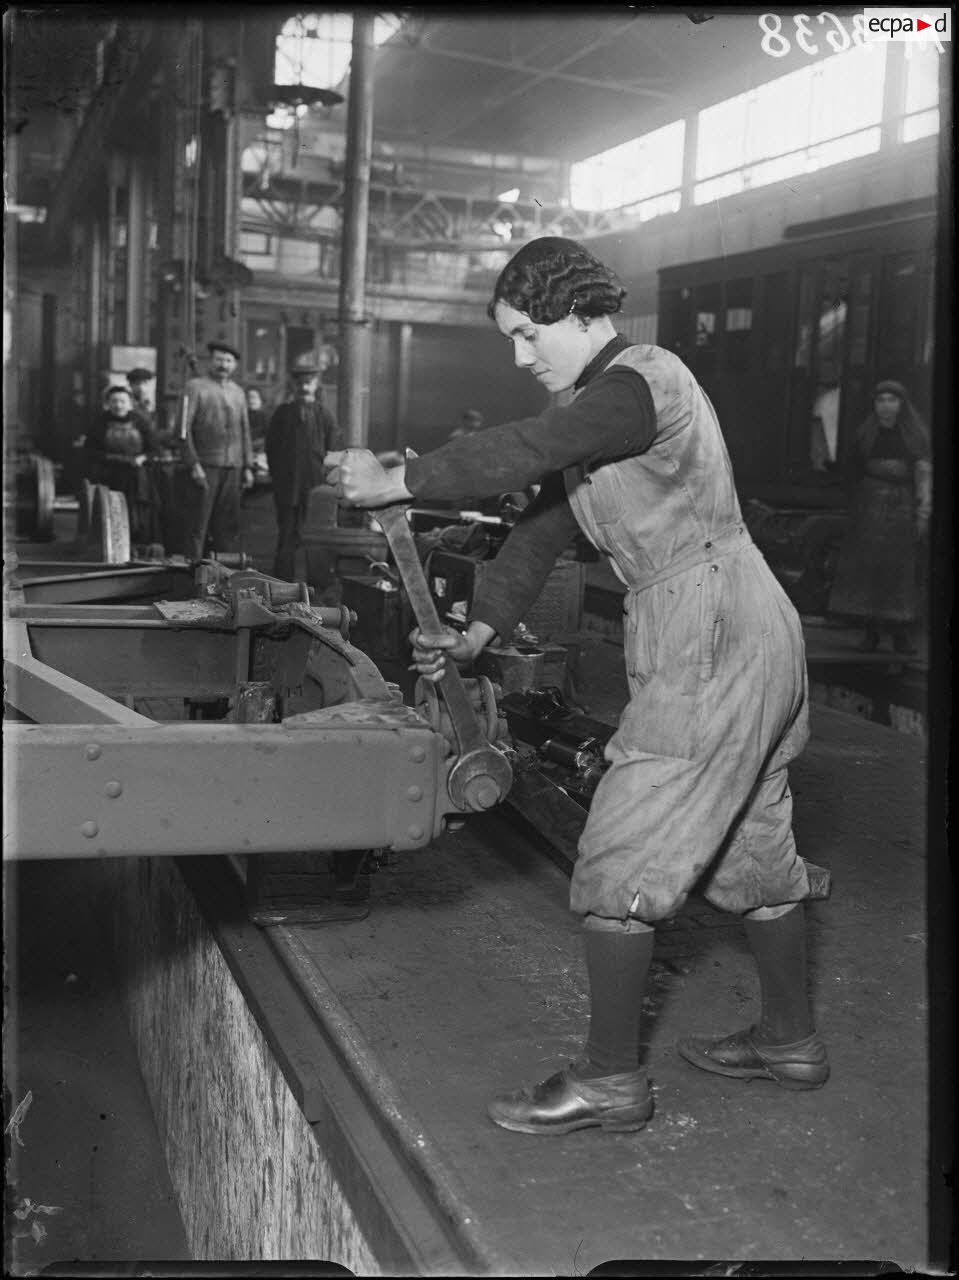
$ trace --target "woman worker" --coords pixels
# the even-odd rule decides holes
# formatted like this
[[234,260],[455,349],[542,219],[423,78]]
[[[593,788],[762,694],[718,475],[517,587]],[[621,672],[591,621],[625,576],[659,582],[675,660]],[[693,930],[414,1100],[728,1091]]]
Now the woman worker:
[[840,551],[829,607],[830,612],[860,619],[866,628],[861,648],[868,653],[880,647],[880,627],[891,631],[894,649],[901,654],[916,651],[909,629],[919,611],[917,548],[927,535],[931,505],[931,472],[929,432],[901,383],[886,379],[875,386],[872,411],[857,430],[852,473],[855,489],[851,530]]
[[614,1130],[638,1130],[653,1113],[648,1081],[639,1063],[639,1019],[657,922],[675,915],[695,884],[714,905],[742,915],[759,972],[762,1012],[755,1026],[718,1038],[685,1038],[678,1050],[691,1065],[725,1076],[764,1079],[790,1089],[819,1088],[830,1074],[824,1045],[814,1030],[807,991],[804,908],[809,883],[791,832],[791,799],[786,769],[808,738],[804,647],[798,616],[744,528],[725,445],[711,404],[685,365],[673,353],[618,336],[610,317],[619,311],[625,291],[613,273],[575,241],[547,236],[522,247],[498,278],[488,312],[514,351],[514,359],[552,393],[574,388],[573,402],[457,440],[387,471],[364,449],[327,455],[328,477],[345,501],[365,507],[463,492],[492,494],[541,482],[541,489],[482,578],[465,634],[413,635],[415,665],[427,678],[438,678],[446,656],[466,664],[497,638],[505,642],[541,589],[555,559],[580,527],[625,583],[625,654],[630,697],[606,752],[609,767],[596,790],[571,881],[571,910],[582,918],[591,1004],[588,1034],[581,1057],[540,1083],[494,1099],[487,1109],[496,1124],[525,1133],[563,1133],[593,1125]]
[[146,418],[135,410],[133,394],[129,387],[115,383],[105,392],[103,409],[91,425],[83,444],[84,474],[89,481],[123,493],[127,504],[131,541],[134,546],[144,546],[157,542],[157,506],[146,463],[156,444],[155,433]]

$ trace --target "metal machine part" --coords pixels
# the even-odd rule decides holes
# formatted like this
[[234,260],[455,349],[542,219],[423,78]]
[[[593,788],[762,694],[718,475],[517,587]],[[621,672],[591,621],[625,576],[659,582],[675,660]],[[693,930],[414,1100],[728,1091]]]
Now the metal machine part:
[[[347,639],[349,611],[315,609],[305,602],[303,586],[202,562],[194,571],[178,565],[83,575],[51,572],[25,581],[40,593],[31,601],[15,575],[7,583],[4,641],[7,712],[4,737],[7,827],[5,857],[24,858],[222,854],[285,854],[422,847],[442,831],[448,814],[464,811],[449,795],[450,745]],[[151,582],[170,592],[171,599],[148,603]],[[71,585],[83,603],[68,600]]]
[[[465,811],[489,810],[506,796],[512,782],[512,769],[506,757],[488,742],[477,719],[460,675],[453,662],[447,662],[438,684],[445,702],[458,749],[458,756],[449,774],[448,785],[450,796],[456,806]],[[439,619],[409,526],[405,506],[392,506],[377,510],[377,519],[386,537],[420,630],[425,634],[441,634],[443,629]]]

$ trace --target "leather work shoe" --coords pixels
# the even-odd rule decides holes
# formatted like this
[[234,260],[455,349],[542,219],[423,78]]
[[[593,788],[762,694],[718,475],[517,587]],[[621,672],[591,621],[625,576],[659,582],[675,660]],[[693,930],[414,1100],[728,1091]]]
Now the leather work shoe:
[[643,1128],[653,1112],[653,1102],[644,1069],[586,1080],[582,1080],[568,1067],[556,1073],[541,1083],[492,1099],[487,1108],[490,1118],[501,1127],[524,1133],[537,1134],[544,1133],[565,1134],[578,1129],[597,1126],[613,1131],[633,1131]]
[[804,1039],[787,1045],[772,1045],[760,1043],[756,1037],[756,1028],[752,1027],[721,1038],[713,1039],[689,1037],[679,1041],[677,1047],[679,1054],[691,1064],[705,1070],[726,1076],[744,1079],[768,1079],[791,1091],[820,1088],[829,1077],[829,1066],[824,1044],[816,1032]]

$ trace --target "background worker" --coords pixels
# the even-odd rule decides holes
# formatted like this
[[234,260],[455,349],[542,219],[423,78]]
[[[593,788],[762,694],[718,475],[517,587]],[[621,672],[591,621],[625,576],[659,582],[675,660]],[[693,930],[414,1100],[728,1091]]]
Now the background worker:
[[450,439],[455,439],[474,434],[482,430],[484,426],[483,414],[479,410],[468,408],[462,412],[460,423],[450,434]]
[[254,454],[263,450],[265,446],[265,440],[268,423],[268,413],[264,405],[260,391],[256,386],[248,386],[245,391],[252,443]]
[[589,1028],[581,1057],[537,1084],[493,1098],[487,1113],[504,1128],[532,1134],[565,1133],[584,1127],[638,1130],[652,1114],[653,1103],[640,1057],[640,1018],[657,922],[674,916],[695,885],[714,905],[741,915],[759,972],[762,1011],[756,1024],[728,1035],[684,1039],[678,1051],[692,1065],[723,1076],[767,1080],[789,1089],[818,1088],[830,1074],[824,1045],[814,1029],[808,996],[803,905],[810,884],[791,832],[792,803],[786,769],[808,739],[806,670],[800,619],[743,524],[726,446],[712,405],[677,355],[649,344],[633,345],[613,328],[625,291],[613,273],[577,242],[547,236],[526,244],[506,266],[495,285],[488,313],[513,348],[514,360],[551,393],[575,390],[571,403],[461,439],[386,471],[368,451],[352,449],[328,457],[329,478],[345,501],[365,507],[463,492],[493,494],[543,482],[478,586],[466,632],[413,633],[415,665],[426,678],[437,679],[447,658],[467,664],[493,641],[506,642],[579,528],[606,557],[625,586],[624,646],[630,697],[605,753],[609,766],[595,791],[571,881],[571,908],[583,921],[590,1004]]
[[155,429],[157,425],[156,408],[149,394],[149,387],[156,375],[144,366],[138,366],[128,372],[126,376],[133,400],[134,414],[138,421],[143,421],[150,427]]
[[147,468],[148,458],[156,443],[149,425],[136,415],[131,390],[120,383],[108,388],[104,398],[104,408],[91,425],[84,439],[82,451],[84,477],[94,484],[102,484],[125,495],[132,547],[144,548],[158,541],[159,531],[157,506]]
[[188,516],[188,558],[202,559],[209,542],[211,550],[220,553],[236,551],[239,545],[241,488],[251,488],[253,481],[253,457],[246,398],[243,391],[231,378],[239,363],[239,352],[230,344],[217,340],[208,344],[210,362],[208,374],[190,379],[186,384],[185,434],[183,453],[194,486]]
[[[277,540],[273,569],[274,576],[289,581],[295,580],[296,553],[301,544],[312,490],[324,484],[324,456],[328,450],[341,447],[344,441],[334,419],[318,397],[320,366],[317,357],[309,353],[296,359],[290,373],[294,389],[293,397],[274,411],[267,430],[265,447],[277,518]],[[332,586],[332,560],[318,572],[324,580],[314,584],[322,588]]]
[[931,510],[931,451],[929,431],[901,382],[883,379],[875,387],[872,410],[858,430],[849,476],[853,486],[851,528],[841,548],[829,602],[829,612],[857,619],[865,628],[860,648],[867,653],[879,648],[882,630],[891,632],[895,652],[908,655],[917,649],[912,632],[919,610],[919,579],[917,560],[924,554]]

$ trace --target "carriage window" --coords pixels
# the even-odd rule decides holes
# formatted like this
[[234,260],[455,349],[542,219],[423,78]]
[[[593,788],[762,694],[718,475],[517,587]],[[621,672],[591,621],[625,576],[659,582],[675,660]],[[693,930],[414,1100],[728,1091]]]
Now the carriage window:
[[827,470],[837,459],[848,304],[849,282],[848,263],[844,260],[834,259],[825,261],[816,330],[816,380],[812,414],[809,459],[813,470]]
[[695,326],[694,333],[694,344],[699,351],[715,349],[718,333],[718,318],[720,306],[720,289],[718,285],[703,285],[695,290],[694,301]]
[[715,371],[718,348],[721,307],[721,287],[718,283],[699,286],[694,292],[693,304],[694,322],[694,341],[693,362],[694,372],[700,377],[708,377]]
[[786,366],[789,319],[789,301],[790,297],[789,276],[787,272],[778,272],[765,276],[763,286],[764,304],[764,316],[762,330],[762,367],[764,371],[781,370]]
[[247,322],[246,360],[245,365],[248,375],[254,380],[269,383],[275,381],[279,364],[280,336],[279,326],[271,321],[252,319]]
[[712,310],[708,311],[699,310],[696,314],[695,343],[698,348],[710,348],[714,346],[716,337],[716,312]]
[[728,282],[726,286],[725,311],[725,346],[724,363],[727,370],[741,372],[749,369],[753,323],[753,281],[748,278]]

